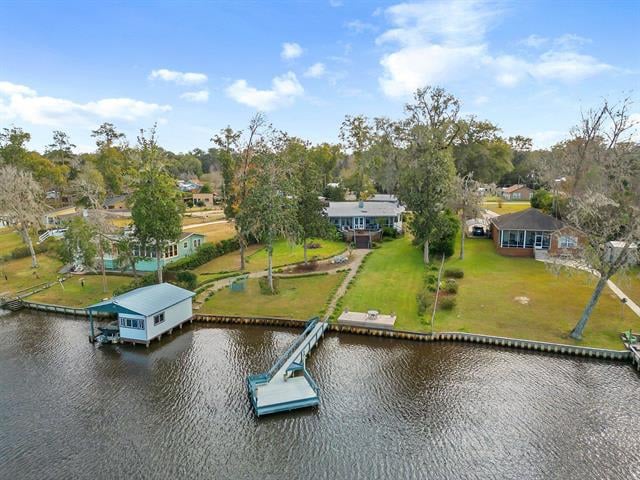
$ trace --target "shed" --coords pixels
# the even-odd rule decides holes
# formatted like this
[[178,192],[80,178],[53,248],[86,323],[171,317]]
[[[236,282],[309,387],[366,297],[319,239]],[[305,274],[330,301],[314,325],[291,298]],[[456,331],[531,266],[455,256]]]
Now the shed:
[[140,288],[95,304],[85,308],[89,312],[91,327],[91,339],[95,338],[93,330],[93,321],[92,314],[96,312],[117,313],[120,342],[144,343],[148,346],[151,340],[160,338],[162,334],[175,328],[192,319],[192,299],[195,293],[168,283],[163,283]]

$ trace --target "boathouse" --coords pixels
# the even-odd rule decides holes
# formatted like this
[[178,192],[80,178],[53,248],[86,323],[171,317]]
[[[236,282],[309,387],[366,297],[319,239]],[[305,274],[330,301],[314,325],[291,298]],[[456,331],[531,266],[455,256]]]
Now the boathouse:
[[140,288],[87,307],[91,322],[91,339],[95,338],[93,328],[92,314],[96,312],[103,312],[116,313],[118,318],[119,338],[120,342],[142,343],[148,346],[150,341],[161,336],[164,332],[170,332],[175,328],[192,319],[192,299],[195,293],[168,283],[163,283]]

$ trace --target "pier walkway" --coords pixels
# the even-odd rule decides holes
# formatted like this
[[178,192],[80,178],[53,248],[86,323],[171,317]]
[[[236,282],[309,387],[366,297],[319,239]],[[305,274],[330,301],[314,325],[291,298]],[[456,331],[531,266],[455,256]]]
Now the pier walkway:
[[250,375],[247,379],[248,390],[255,413],[259,416],[313,406],[317,406],[319,402],[319,389],[306,370],[305,361],[308,354],[323,336],[328,326],[327,322],[321,322],[315,317],[307,323],[304,331],[278,359],[268,372],[255,375]]

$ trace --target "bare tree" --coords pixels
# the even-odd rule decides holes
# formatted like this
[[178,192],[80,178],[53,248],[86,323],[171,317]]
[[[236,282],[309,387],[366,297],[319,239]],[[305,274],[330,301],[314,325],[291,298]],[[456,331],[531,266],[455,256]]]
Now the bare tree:
[[[630,100],[626,98],[617,105],[604,101],[602,105],[583,114],[581,122],[572,132],[572,139],[564,143],[564,154],[560,170],[568,181],[568,204],[563,219],[571,226],[579,231],[580,245],[575,254],[575,260],[588,267],[599,278],[595,289],[580,318],[570,335],[573,339],[581,339],[586,325],[601,294],[612,276],[625,269],[629,262],[630,246],[640,238],[640,148],[632,136],[634,124],[629,117]],[[605,244],[613,240],[622,242],[622,247],[613,255],[605,248]]]
[[40,225],[45,211],[44,192],[41,186],[33,177],[31,173],[17,168],[12,165],[5,165],[0,168],[0,215],[11,224],[20,226],[20,230],[24,241],[28,247],[32,258],[32,268],[38,268],[38,263],[32,240],[30,236],[30,229],[35,226]]

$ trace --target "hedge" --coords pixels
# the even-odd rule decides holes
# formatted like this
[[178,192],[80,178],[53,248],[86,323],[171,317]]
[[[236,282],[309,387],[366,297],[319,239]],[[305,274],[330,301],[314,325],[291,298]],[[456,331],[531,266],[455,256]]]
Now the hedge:
[[[15,249],[9,254],[2,256],[2,260],[6,261],[14,259],[19,259],[29,257],[31,254],[28,246],[24,245]],[[48,239],[42,243],[33,243],[33,247],[36,254],[41,254],[53,249],[58,243],[55,239]]]
[[215,244],[209,242],[201,245],[194,254],[188,256],[171,263],[165,267],[165,270],[170,271],[192,270],[218,257],[236,250],[240,248],[238,240],[235,238],[223,240]]

